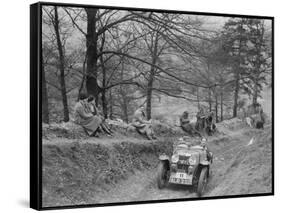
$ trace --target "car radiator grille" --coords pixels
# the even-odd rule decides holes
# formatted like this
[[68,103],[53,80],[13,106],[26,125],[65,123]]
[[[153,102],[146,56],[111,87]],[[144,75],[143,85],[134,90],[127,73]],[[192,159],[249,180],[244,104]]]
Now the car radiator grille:
[[182,170],[186,172],[188,169],[188,165],[189,167],[188,163],[189,157],[187,156],[180,155],[179,157],[179,161],[177,165],[177,169],[180,170]]
[[177,167],[178,170],[181,170],[185,172],[188,170],[188,165],[182,164],[178,164]]

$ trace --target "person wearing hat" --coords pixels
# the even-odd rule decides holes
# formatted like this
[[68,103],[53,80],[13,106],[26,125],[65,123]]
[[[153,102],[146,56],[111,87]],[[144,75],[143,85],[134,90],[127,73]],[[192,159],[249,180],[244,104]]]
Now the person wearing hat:
[[152,127],[151,120],[147,121],[145,111],[143,106],[141,107],[135,111],[132,122],[132,125],[136,128],[137,132],[146,136],[149,140],[156,139],[156,138],[154,135],[154,133]]
[[93,115],[92,111],[87,99],[88,97],[86,93],[80,93],[79,96],[79,101],[76,103],[74,111],[74,119],[75,123],[82,126],[85,131],[89,136],[93,136],[98,137],[97,133],[102,122],[102,121],[97,115]]

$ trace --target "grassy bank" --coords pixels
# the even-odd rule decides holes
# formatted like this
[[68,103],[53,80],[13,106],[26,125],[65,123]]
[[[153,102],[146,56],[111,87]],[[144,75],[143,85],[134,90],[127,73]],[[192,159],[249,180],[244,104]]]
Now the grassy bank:
[[158,155],[163,152],[167,152],[171,151],[171,140],[167,139],[163,141],[151,142],[145,141],[141,143],[132,143],[127,141],[106,145],[91,143],[84,143],[74,142],[58,144],[44,144],[43,151],[43,202],[44,206],[54,206],[80,204],[95,203],[95,197],[98,192],[108,190],[121,179],[126,179],[129,175],[133,174],[135,170],[145,170],[156,166],[158,159]]

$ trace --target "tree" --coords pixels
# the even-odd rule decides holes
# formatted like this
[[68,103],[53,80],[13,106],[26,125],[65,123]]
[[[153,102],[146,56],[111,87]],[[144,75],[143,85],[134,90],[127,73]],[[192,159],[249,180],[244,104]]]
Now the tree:
[[59,53],[59,60],[60,78],[60,83],[62,99],[64,111],[64,122],[68,122],[69,120],[69,113],[67,99],[66,91],[65,78],[65,60],[63,50],[63,48],[60,36],[60,30],[58,13],[57,6],[54,6],[54,15],[53,24],[55,32],[57,44],[57,49]]
[[[97,105],[101,105],[105,117],[119,116],[128,122],[136,105],[146,105],[148,120],[152,117],[151,113],[155,97],[169,96],[183,99],[208,106],[210,111],[216,111],[216,120],[222,120],[230,105],[232,106],[232,115],[237,116],[239,95],[247,90],[245,85],[249,85],[250,94],[254,97],[255,86],[261,85],[264,74],[257,75],[255,70],[262,70],[257,65],[255,56],[258,50],[257,31],[254,24],[249,24],[249,19],[228,19],[221,33],[208,28],[207,29],[203,18],[189,15],[164,13],[87,8],[58,8],[56,14],[53,7],[48,7],[47,15],[51,21],[52,32],[44,31],[44,37],[48,36],[48,44],[57,50],[44,67],[50,100],[52,105],[53,97],[58,98],[57,90],[68,98],[69,104],[72,104],[73,97],[83,90],[96,97]],[[83,41],[77,46],[77,37]],[[69,45],[74,39],[75,45]],[[78,89],[72,93],[72,89]],[[66,82],[64,86],[62,79]],[[66,42],[67,37],[71,38]],[[260,62],[263,57],[259,57]],[[58,23],[56,24],[56,15]]]
[[161,41],[161,36],[160,34],[163,29],[160,25],[156,26],[154,30],[146,29],[148,28],[144,26],[141,28],[142,34],[146,34],[143,37],[144,45],[147,53],[148,59],[151,63],[148,73],[146,89],[146,107],[147,119],[150,120],[151,118],[152,100],[152,96],[154,85],[155,78],[158,74],[157,69],[154,65],[159,65],[160,59],[160,57],[163,52],[167,47],[167,42],[163,41],[163,37]]
[[[65,122],[69,121],[69,117],[68,100],[67,94],[70,93],[79,86],[80,76],[80,70],[78,73],[77,69],[76,64],[80,64],[80,56],[82,51],[78,48],[68,48],[67,44],[67,40],[71,37],[72,33],[72,29],[61,7],[55,7],[43,7],[43,17],[42,15],[43,28],[44,30],[42,34],[43,50],[43,66],[44,70],[45,78],[46,85],[48,85],[48,95],[49,103],[53,104],[52,101],[58,102],[57,100],[61,101],[63,109],[63,119]],[[59,94],[56,92],[59,91]]]
[[46,78],[46,74],[45,67],[48,63],[49,59],[51,56],[53,52],[53,50],[45,41],[43,44],[43,49],[42,55],[43,53],[42,68],[42,121],[45,123],[49,123],[49,107],[48,94]]
[[98,100],[98,92],[99,94],[97,79],[97,59],[98,61],[97,54],[97,44],[98,38],[96,26],[96,22],[97,22],[96,18],[98,10],[94,8],[85,8],[87,16],[87,24],[86,45],[86,54],[87,58],[86,67],[86,86],[88,94],[89,94],[93,95],[96,99],[97,102]]
[[238,103],[239,93],[241,85],[241,79],[245,74],[245,67],[248,50],[247,41],[248,43],[247,24],[247,20],[249,19],[243,18],[232,18],[227,22],[225,23],[223,32],[224,40],[225,44],[224,45],[226,52],[231,56],[232,60],[234,79],[235,79],[234,84],[234,94],[233,101],[234,99],[233,108],[233,117],[237,117]]
[[123,16],[117,15],[118,11],[112,10],[100,10],[93,8],[85,8],[86,13],[87,17],[87,32],[85,33],[81,27],[76,23],[76,18],[81,14],[78,14],[74,19],[67,8],[66,11],[68,15],[69,15],[74,25],[85,35],[86,39],[86,56],[87,60],[86,65],[86,86],[88,94],[93,95],[96,99],[98,105],[98,94],[102,91],[98,84],[98,59],[103,56],[99,49],[99,41],[103,35],[104,40],[104,34],[112,28],[121,23],[131,20],[131,14],[126,14]]
[[249,78],[245,80],[243,86],[245,91],[252,96],[252,102],[253,106],[257,106],[258,103],[257,100],[264,85],[267,81],[266,76],[270,73],[271,69],[271,59],[267,41],[265,35],[265,27],[264,20],[256,19],[249,19],[247,23],[249,30],[249,37],[250,45],[249,43],[250,48],[247,56],[248,68],[247,73],[248,71]]
[[42,63],[42,121],[45,123],[49,123],[49,112],[48,105],[49,107],[48,98],[47,84],[46,81],[45,72],[44,63]]

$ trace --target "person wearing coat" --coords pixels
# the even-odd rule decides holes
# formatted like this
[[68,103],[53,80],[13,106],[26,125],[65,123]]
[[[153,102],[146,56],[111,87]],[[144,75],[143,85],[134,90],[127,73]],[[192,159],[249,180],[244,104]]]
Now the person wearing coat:
[[141,134],[146,136],[148,139],[149,140],[156,139],[155,135],[154,137],[154,132],[153,132],[151,120],[147,121],[146,119],[146,115],[144,109],[144,107],[141,107],[135,111],[132,122],[132,125],[136,128],[137,132]]
[[196,130],[200,131],[201,130],[205,128],[205,114],[204,109],[201,105],[199,108],[199,110],[196,115],[197,120],[196,123],[196,127],[195,125]]
[[180,118],[180,125],[184,131],[188,131],[189,125],[190,124],[189,115],[187,111],[184,111]]
[[100,116],[95,115],[91,112],[91,108],[88,102],[87,98],[88,98],[86,94],[82,93],[79,96],[79,101],[76,103],[74,113],[74,119],[75,123],[82,126],[86,133],[90,136],[98,136],[97,133],[102,122],[102,120],[98,117]]
[[183,131],[187,132],[188,133],[193,136],[194,135],[196,135],[201,136],[201,135],[194,127],[191,123],[189,119],[189,115],[187,111],[184,111],[180,118],[180,125]]
[[109,135],[107,136],[113,136],[113,132],[110,128],[106,121],[105,117],[103,115],[98,109],[96,106],[94,97],[93,96],[89,96],[88,99],[88,103],[89,103],[92,114],[99,117],[101,120],[102,121],[100,125],[102,131],[106,133],[107,134]]

